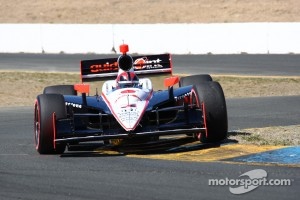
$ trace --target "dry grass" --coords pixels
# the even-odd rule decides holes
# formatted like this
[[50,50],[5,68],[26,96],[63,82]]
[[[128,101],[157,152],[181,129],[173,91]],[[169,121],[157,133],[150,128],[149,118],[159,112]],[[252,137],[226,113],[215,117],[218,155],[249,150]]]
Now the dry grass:
[[[13,106],[29,106],[33,104],[36,96],[42,92],[44,87],[51,85],[66,84],[74,84],[80,82],[80,78],[79,73],[53,73],[31,72],[23,72],[17,71],[13,72],[3,71],[0,74],[0,83],[2,87],[0,89],[0,107]],[[212,76],[217,81],[219,81],[223,88],[226,98],[241,97],[277,96],[300,95],[300,77],[254,77],[232,76]],[[163,84],[163,78],[152,78],[155,90],[164,89]],[[101,83],[97,84],[93,84],[91,91],[91,95],[95,94],[96,86],[101,91]]]
[[291,22],[300,21],[300,8],[298,0],[199,0],[139,0],[129,0],[125,1],[121,0],[87,0],[83,1],[79,0],[44,0],[40,1],[34,0],[0,0],[0,23],[108,23],[180,23],[195,23],[252,22]]
[[279,77],[281,76],[275,77],[265,76],[259,77],[255,76],[251,77],[247,76],[229,76],[223,75],[225,76],[213,76],[214,80],[219,81],[223,88],[226,98],[239,97],[251,97],[274,96],[283,96],[300,95],[300,77]]
[[228,139],[235,140],[236,140],[241,144],[249,144],[262,145],[266,145],[285,146],[300,145],[300,125],[294,125],[292,126],[282,126],[272,127],[256,128],[233,131],[229,132],[229,136]]
[[1,87],[0,92],[0,107],[15,106],[29,106],[33,105],[35,98],[38,94],[42,93],[44,87],[49,85],[62,84],[73,84],[79,82],[79,74],[63,73],[51,73],[29,72],[25,72],[18,71],[14,72],[0,72],[0,83]]

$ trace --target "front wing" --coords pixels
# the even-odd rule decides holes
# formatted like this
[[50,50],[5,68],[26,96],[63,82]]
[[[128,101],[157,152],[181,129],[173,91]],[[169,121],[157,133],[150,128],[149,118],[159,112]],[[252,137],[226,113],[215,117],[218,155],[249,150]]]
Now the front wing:
[[[127,132],[119,126],[114,127],[110,129],[101,127],[95,128],[87,127],[75,118],[62,119],[54,121],[56,128],[56,132],[54,142],[59,143],[63,143],[82,142],[103,140],[116,139],[120,139],[137,137],[150,136],[158,136],[171,135],[182,134],[205,133],[206,131],[205,124],[202,120],[202,111],[199,109],[192,108],[192,106],[189,108],[184,108],[184,106],[175,106],[177,107],[164,108],[160,110],[158,109],[151,112],[153,114],[157,117],[152,124],[144,127],[142,125],[135,131]],[[178,110],[180,109],[189,109],[186,114],[184,111],[181,112],[170,122],[162,124],[159,123],[159,117],[158,112],[167,112],[173,110]],[[97,117],[100,121],[106,114],[100,114],[84,113],[82,114],[74,114],[78,117]],[[78,128],[74,128],[76,123],[77,127]]]
[[166,130],[150,132],[127,133],[122,134],[108,135],[93,135],[81,137],[76,137],[62,138],[60,139],[56,138],[53,140],[57,143],[64,143],[81,142],[96,141],[114,139],[123,139],[137,137],[150,136],[148,137],[157,136],[173,135],[180,134],[186,134],[201,133],[205,133],[206,128],[193,128],[189,129],[184,129]]
[[[83,142],[116,139],[132,138],[135,137],[172,135],[183,134],[206,133],[205,123],[203,116],[202,108],[192,104],[188,105],[174,105],[174,99],[179,99],[190,92],[193,86],[188,86],[183,88],[174,89],[170,98],[169,91],[162,91],[156,94],[149,103],[149,106],[144,115],[145,119],[140,121],[140,126],[134,131],[127,132],[117,123],[112,114],[107,112],[107,108],[101,107],[102,108],[97,107],[91,108],[92,101],[88,100],[88,106],[84,109],[80,109],[80,112],[71,111],[68,118],[64,119],[60,119],[53,121],[56,127],[56,131],[54,139],[54,143],[64,143]],[[76,102],[81,105],[80,98],[76,97]],[[65,97],[65,100],[72,101],[73,98]],[[102,105],[98,103],[102,101],[97,101],[97,106]],[[175,113],[171,118],[170,113]],[[93,119],[91,123],[91,118]]]

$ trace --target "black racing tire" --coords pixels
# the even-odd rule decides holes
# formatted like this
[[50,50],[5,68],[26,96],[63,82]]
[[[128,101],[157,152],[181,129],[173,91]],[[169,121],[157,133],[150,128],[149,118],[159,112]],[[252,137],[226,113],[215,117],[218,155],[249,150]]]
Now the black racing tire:
[[54,147],[54,136],[56,129],[55,124],[53,121],[53,113],[55,113],[56,119],[61,119],[67,117],[66,107],[63,95],[59,94],[42,94],[38,95],[35,103],[34,116],[34,128],[35,140],[36,150],[41,154],[61,154],[65,151],[66,145],[64,144],[57,144]]
[[204,106],[203,114],[207,130],[207,137],[205,133],[200,133],[200,141],[204,143],[219,142],[227,138],[228,127],[228,123],[227,110],[225,98],[222,87],[219,83],[214,81],[206,82],[199,83],[195,85],[198,96],[199,106],[205,105]]
[[43,94],[54,94],[71,95],[77,95],[77,91],[74,89],[74,85],[56,85],[52,86],[49,86],[44,88]]
[[198,84],[202,82],[213,81],[212,77],[208,74],[200,74],[198,75],[194,75],[183,77],[180,78],[179,85],[181,87],[190,85],[194,85]]
[[[198,75],[193,75],[182,77],[180,79],[179,83],[179,87],[182,87],[192,85],[197,85],[202,83],[203,82],[213,81],[212,77],[208,74],[196,74]],[[193,136],[193,134],[186,134],[189,136]]]

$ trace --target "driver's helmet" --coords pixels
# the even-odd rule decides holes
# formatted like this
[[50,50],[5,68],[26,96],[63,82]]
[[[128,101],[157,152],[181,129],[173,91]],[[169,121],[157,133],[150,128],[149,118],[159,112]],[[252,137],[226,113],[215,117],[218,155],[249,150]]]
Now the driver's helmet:
[[133,87],[137,87],[139,86],[139,82],[138,78],[134,72],[121,72],[123,73],[119,74],[116,81],[117,81],[117,88],[124,88]]

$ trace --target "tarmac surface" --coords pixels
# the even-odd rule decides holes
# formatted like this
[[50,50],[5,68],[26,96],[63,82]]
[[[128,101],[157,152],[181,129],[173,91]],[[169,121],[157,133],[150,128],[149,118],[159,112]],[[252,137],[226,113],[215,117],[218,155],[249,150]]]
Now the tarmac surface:
[[[189,140],[180,138],[174,142],[165,137],[162,144],[158,150],[154,143],[143,148],[135,146],[106,149],[101,144],[92,150],[88,149],[68,151],[62,155],[40,155],[35,151],[33,135],[33,107],[17,107],[13,108],[0,108],[0,193],[1,199],[202,199],[296,199],[300,194],[299,188],[300,180],[299,166],[290,163],[260,162],[256,160],[249,162],[242,159],[251,159],[260,153],[269,155],[275,149],[286,151],[280,147],[273,147],[241,146],[234,141],[227,141],[223,143],[210,145],[203,145]],[[300,96],[290,97],[272,97],[227,99],[229,126],[229,130],[256,127],[299,124],[300,115],[299,110]],[[188,64],[186,70],[192,74],[196,65],[198,73],[221,73],[224,66],[229,74],[236,73],[250,75],[274,75],[299,76],[299,56],[295,55],[277,56],[261,55],[257,57],[248,55],[232,56],[227,57],[217,56],[210,60],[201,59],[204,63],[198,65],[199,56],[191,56],[196,60]],[[11,70],[21,70],[68,71],[73,68],[77,72],[80,55],[46,55],[0,54],[0,69]],[[231,187],[238,187],[239,185],[222,184],[215,186],[209,185],[210,179],[225,180],[247,179],[247,177],[239,177],[248,172],[260,169],[266,171],[268,180],[281,180],[286,179],[290,181],[291,185],[259,185],[255,190],[238,195],[229,192]],[[182,73],[176,66],[183,66],[179,63],[187,63],[183,60],[192,60],[189,56],[181,58],[174,56],[174,71]],[[292,151],[283,157],[291,157],[299,153]],[[233,59],[239,57],[239,62]],[[198,66],[203,66],[199,72]]]
[[[184,74],[188,73],[193,74],[228,74],[251,75],[276,76],[300,76],[300,54],[272,54],[268,55],[238,54],[234,55],[172,55],[172,60],[174,69],[174,73]],[[90,59],[111,58],[118,58],[117,54],[100,55],[96,54],[6,54],[0,53],[0,69],[14,70],[55,71],[79,72],[80,60]]]

